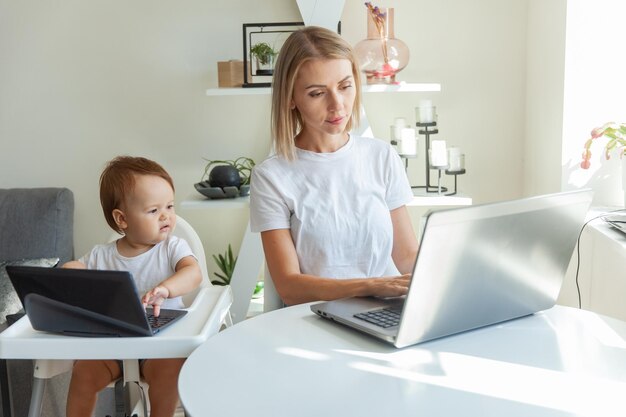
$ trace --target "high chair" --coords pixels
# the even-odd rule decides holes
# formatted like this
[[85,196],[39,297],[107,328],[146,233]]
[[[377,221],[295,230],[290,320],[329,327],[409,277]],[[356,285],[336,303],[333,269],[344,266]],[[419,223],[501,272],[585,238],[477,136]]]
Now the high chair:
[[[115,387],[116,414],[120,417],[133,416],[149,417],[149,398],[147,392],[148,385],[140,377],[139,360],[123,360],[123,378],[110,384],[109,387]],[[191,225],[181,217],[177,215],[176,226],[173,235],[186,240],[197,259],[202,273],[203,281],[199,288],[183,297],[184,306],[191,309],[196,299],[203,289],[212,286],[208,272],[203,245],[198,235]],[[232,325],[232,319],[228,309],[217,327],[213,323],[210,334],[216,334],[222,326],[228,327]],[[121,386],[128,388],[132,387],[128,382],[136,384],[137,390],[130,389],[122,390]],[[117,239],[121,236],[116,233],[110,237],[110,242]]]
[[[197,347],[220,330],[222,326],[229,326],[232,322],[229,316],[229,309],[234,299],[230,286],[212,286],[209,279],[203,247],[198,235],[184,219],[177,217],[177,226],[173,234],[187,240],[201,267],[203,282],[195,293],[183,298],[188,308],[188,313],[181,321],[164,332],[153,337],[111,338],[89,338],[65,336],[34,331],[27,317],[21,319],[0,335],[1,357],[8,359],[35,359],[33,386],[28,417],[39,417],[47,378],[72,370],[73,360],[88,359],[123,359],[124,365],[122,384],[132,382],[139,386],[141,382],[138,362],[139,358],[160,358],[187,357]],[[136,401],[140,396],[137,390],[130,390],[130,407],[116,407],[116,417],[123,417],[136,414],[145,417],[149,415],[147,401]]]

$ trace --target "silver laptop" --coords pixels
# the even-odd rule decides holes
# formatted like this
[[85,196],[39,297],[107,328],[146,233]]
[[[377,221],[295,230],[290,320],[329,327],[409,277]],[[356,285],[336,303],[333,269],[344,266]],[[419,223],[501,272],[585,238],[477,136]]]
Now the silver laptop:
[[408,294],[404,297],[387,299],[359,297],[313,304],[310,309],[320,316],[341,323],[389,342],[399,348],[528,315],[550,308],[555,304],[565,274],[592,199],[592,191],[582,190],[432,212],[426,215],[424,230]]
[[626,233],[626,214],[622,213],[617,213],[609,216],[603,217],[604,221],[610,225],[615,229],[623,233]]

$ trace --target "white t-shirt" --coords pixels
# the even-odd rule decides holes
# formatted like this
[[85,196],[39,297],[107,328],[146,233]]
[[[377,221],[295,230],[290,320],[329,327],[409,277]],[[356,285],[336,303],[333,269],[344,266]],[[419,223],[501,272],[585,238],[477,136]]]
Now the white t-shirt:
[[294,243],[302,273],[323,277],[352,278],[390,276],[400,274],[392,261],[393,233],[390,211],[406,204],[412,200],[413,195],[400,158],[389,144],[377,139],[350,136],[349,141],[334,153],[318,153],[297,149],[297,160],[290,161],[278,156],[270,157],[254,168],[251,181],[250,218],[252,232],[259,232],[277,229],[289,229]]
[[[194,256],[187,242],[175,236],[170,235],[167,239],[157,244],[147,252],[134,257],[124,257],[118,252],[115,241],[95,246],[91,251],[79,259],[88,269],[113,270],[120,270],[132,272],[140,297],[166,279],[175,273],[176,264],[183,258],[187,256]],[[161,308],[179,309],[184,307],[181,296],[164,300]]]

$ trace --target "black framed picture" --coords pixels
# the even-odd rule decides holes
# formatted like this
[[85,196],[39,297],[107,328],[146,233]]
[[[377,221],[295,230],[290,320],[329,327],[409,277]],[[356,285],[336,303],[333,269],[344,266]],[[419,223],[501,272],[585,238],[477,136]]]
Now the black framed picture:
[[267,87],[271,86],[274,64],[282,46],[285,41],[290,34],[304,26],[304,22],[283,22],[279,23],[251,23],[243,24],[243,66],[244,74],[243,87]]

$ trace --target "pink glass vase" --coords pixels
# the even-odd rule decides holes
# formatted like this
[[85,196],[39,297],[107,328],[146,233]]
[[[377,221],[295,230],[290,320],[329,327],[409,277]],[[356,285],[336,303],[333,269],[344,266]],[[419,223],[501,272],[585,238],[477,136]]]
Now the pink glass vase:
[[367,14],[368,18],[367,22],[368,34],[367,39],[363,40],[356,44],[355,51],[359,59],[360,65],[360,69],[366,74],[367,84],[392,84],[396,82],[395,78],[396,74],[406,66],[409,60],[409,50],[406,44],[402,41],[394,37],[394,8],[380,8],[384,15],[376,19],[369,11]]

